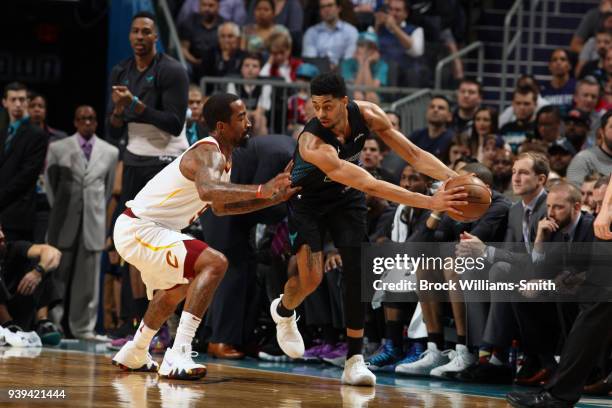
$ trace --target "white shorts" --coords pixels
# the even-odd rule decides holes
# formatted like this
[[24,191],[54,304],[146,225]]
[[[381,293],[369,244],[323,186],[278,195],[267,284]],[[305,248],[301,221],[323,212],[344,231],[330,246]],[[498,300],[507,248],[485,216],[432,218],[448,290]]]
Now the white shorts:
[[129,209],[118,217],[115,224],[113,237],[116,250],[124,260],[138,269],[147,290],[147,298],[152,299],[155,290],[172,288],[180,284],[186,284],[195,276],[194,265],[198,257],[209,245],[183,233],[166,228],[151,221],[135,218]]

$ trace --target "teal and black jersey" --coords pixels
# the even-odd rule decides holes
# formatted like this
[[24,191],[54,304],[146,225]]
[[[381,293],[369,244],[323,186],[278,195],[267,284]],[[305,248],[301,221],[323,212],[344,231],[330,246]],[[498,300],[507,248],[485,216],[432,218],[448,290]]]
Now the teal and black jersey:
[[[294,155],[294,165],[291,175],[292,184],[303,189],[291,200],[308,205],[332,205],[349,197],[360,197],[362,193],[346,186],[330,180],[320,169],[302,159],[299,152],[299,147],[296,147]],[[351,132],[345,144],[340,143],[332,131],[322,126],[318,119],[314,118],[307,123],[302,133],[308,132],[318,137],[335,148],[338,152],[340,159],[348,161],[356,165],[360,165],[360,153],[370,132],[363,119],[356,102],[350,101],[347,106],[348,114],[348,120]]]

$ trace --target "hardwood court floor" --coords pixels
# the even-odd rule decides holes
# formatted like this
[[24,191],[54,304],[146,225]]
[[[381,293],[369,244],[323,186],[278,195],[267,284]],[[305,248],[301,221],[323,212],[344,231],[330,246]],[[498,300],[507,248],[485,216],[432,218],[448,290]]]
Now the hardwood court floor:
[[[96,345],[88,351],[79,351],[45,348],[41,350],[0,348],[0,406],[63,407],[76,408],[94,406],[98,408],[113,407],[169,407],[176,408],[199,407],[296,407],[473,407],[494,408],[507,406],[502,397],[504,393],[484,392],[484,396],[473,395],[450,383],[438,382],[425,386],[417,380],[403,380],[392,385],[379,385],[373,389],[360,387],[342,386],[337,379],[322,376],[290,374],[285,372],[270,371],[274,366],[262,364],[260,369],[235,366],[240,363],[217,360],[207,361],[208,373],[203,380],[195,382],[159,380],[155,374],[121,372],[118,368],[110,364],[111,354],[104,352],[102,345]],[[8,399],[7,390],[16,389],[59,389],[65,391],[65,398],[61,400],[54,399],[19,401]]]

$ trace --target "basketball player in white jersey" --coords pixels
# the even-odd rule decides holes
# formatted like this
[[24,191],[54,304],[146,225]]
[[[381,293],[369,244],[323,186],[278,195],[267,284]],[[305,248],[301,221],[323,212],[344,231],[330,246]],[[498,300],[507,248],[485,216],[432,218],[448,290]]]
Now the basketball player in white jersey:
[[[236,96],[231,94],[212,95],[204,107],[204,116],[212,135],[197,142],[149,181],[133,200],[126,203],[127,210],[117,219],[114,232],[115,246],[121,257],[139,270],[147,289],[147,296],[151,301],[133,340],[125,344],[112,361],[124,370],[143,371],[157,371],[161,377],[176,379],[198,379],[206,374],[206,366],[193,362],[191,344],[202,318],[227,268],[227,261],[223,254],[209,247],[204,243],[180,232],[210,207],[218,215],[238,214],[257,210],[283,202],[298,190],[290,187],[289,172],[282,173],[263,185],[239,185],[229,183],[231,164],[232,150],[246,140],[250,125],[244,103]],[[148,353],[149,342],[183,299],[185,303],[172,349],[167,349],[160,367]]]

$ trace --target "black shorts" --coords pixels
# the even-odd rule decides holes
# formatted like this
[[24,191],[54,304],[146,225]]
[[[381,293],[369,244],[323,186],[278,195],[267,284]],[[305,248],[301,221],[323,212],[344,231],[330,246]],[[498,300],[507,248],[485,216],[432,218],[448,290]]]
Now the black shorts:
[[122,183],[122,189],[119,202],[120,212],[124,210],[125,203],[133,199],[152,178],[164,168],[168,165],[164,163],[151,166],[132,166],[124,164]]
[[292,200],[289,204],[289,215],[288,219],[289,237],[293,254],[296,254],[303,244],[309,245],[313,253],[322,251],[326,232],[329,232],[336,248],[351,247],[360,247],[362,243],[368,241],[367,232],[367,207],[363,198],[358,198],[348,203],[336,206],[324,208],[299,204]]

